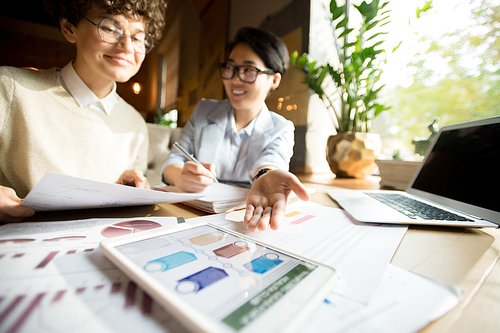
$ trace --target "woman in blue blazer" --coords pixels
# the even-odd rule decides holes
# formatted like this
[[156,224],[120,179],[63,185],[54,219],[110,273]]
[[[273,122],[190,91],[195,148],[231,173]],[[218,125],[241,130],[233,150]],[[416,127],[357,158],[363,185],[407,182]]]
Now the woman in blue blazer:
[[219,65],[220,73],[228,99],[220,101],[202,99],[196,107],[184,128],[178,142],[203,165],[191,161],[174,149],[164,164],[163,174],[166,181],[187,192],[200,192],[213,182],[214,177],[236,181],[247,181],[253,183],[261,176],[275,170],[286,171],[274,174],[294,178],[287,172],[293,151],[294,139],[294,124],[278,114],[269,111],[264,101],[279,85],[287,69],[289,56],[286,46],[277,36],[264,30],[253,28],[242,28],[237,33],[226,62]]

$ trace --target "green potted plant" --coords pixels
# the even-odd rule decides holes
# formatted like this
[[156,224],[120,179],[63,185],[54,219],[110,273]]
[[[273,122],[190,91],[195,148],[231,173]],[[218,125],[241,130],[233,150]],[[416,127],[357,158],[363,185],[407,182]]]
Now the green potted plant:
[[[378,102],[379,93],[383,87],[379,82],[386,59],[386,50],[382,48],[387,32],[383,30],[390,18],[390,10],[385,9],[389,1],[372,0],[369,4],[365,0],[358,5],[350,5],[349,0],[345,0],[345,5],[339,6],[336,0],[330,0],[330,18],[334,32],[334,45],[337,52],[338,64],[319,64],[307,54],[298,55],[297,50],[291,54],[291,63],[303,70],[306,76],[304,80],[325,104],[331,115],[337,134],[329,137],[327,144],[327,159],[331,170],[339,177],[364,177],[370,174],[376,166],[374,162],[381,150],[381,140],[378,134],[369,132],[372,120],[390,108]],[[357,27],[350,27],[351,17],[348,12],[354,7],[361,17],[361,21]],[[417,8],[417,16],[431,7],[430,1],[421,9]]]

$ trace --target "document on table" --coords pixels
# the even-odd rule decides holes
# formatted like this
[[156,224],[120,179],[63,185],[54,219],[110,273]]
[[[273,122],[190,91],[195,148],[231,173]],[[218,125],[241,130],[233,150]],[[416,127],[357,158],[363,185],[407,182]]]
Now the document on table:
[[0,226],[0,308],[0,332],[50,332],[81,333],[87,332],[124,333],[147,332],[151,333],[170,332],[185,332],[172,315],[162,309],[155,301],[109,261],[99,250],[99,242],[108,238],[179,223],[185,219],[172,217],[87,219],[56,222],[17,223]]
[[310,202],[299,202],[288,205],[286,213],[279,229],[275,231],[268,229],[262,232],[249,232],[245,223],[233,221],[242,221],[244,212],[240,211],[227,214],[190,219],[186,223],[195,223],[199,221],[210,222],[241,233],[291,252],[334,267],[340,272],[340,279],[334,289],[335,293],[362,303],[368,303],[382,279],[384,273],[407,229],[407,226],[393,225],[375,225],[355,223],[350,220],[341,209],[323,206]]
[[148,190],[117,184],[106,183],[79,178],[48,172],[27,195],[21,204],[32,208],[36,211],[48,211],[82,209],[127,206],[147,205],[161,203],[170,203],[196,199],[203,196],[199,194],[175,193],[169,193],[161,191]]
[[462,298],[462,292],[459,288],[441,283],[410,272],[391,264],[390,263],[381,281],[368,305],[347,299],[332,292],[315,312],[314,316],[308,321],[308,325],[302,329],[302,332],[357,333],[369,332],[374,333],[394,333],[417,332],[433,321],[438,319],[456,306]]

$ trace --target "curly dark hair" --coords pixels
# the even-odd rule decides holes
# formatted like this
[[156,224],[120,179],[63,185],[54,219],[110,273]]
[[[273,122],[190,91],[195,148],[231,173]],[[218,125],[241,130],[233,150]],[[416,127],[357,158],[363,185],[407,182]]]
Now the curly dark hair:
[[49,12],[58,25],[61,18],[66,18],[73,26],[78,26],[78,23],[85,14],[94,7],[99,9],[110,15],[120,15],[136,17],[141,17],[145,23],[146,32],[153,36],[154,40],[159,40],[162,35],[165,22],[165,14],[167,5],[165,0],[44,0],[46,10]]

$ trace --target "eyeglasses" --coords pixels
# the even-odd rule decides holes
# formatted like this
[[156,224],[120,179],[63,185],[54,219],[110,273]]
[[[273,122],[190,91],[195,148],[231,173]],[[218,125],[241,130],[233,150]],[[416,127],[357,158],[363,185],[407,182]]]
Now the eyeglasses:
[[114,18],[108,17],[104,18],[97,24],[92,21],[84,16],[82,17],[86,20],[97,27],[97,31],[100,38],[105,42],[112,44],[116,44],[120,42],[126,36],[130,37],[135,53],[148,53],[154,46],[154,41],[151,35],[144,33],[146,32],[141,31],[132,36],[124,33],[124,29],[120,21]]
[[250,65],[236,66],[226,63],[220,63],[219,66],[220,71],[220,75],[222,79],[232,79],[237,71],[238,72],[238,76],[241,81],[248,83],[253,83],[256,81],[258,74],[263,73],[268,75],[272,75],[276,72],[268,68],[262,70]]

